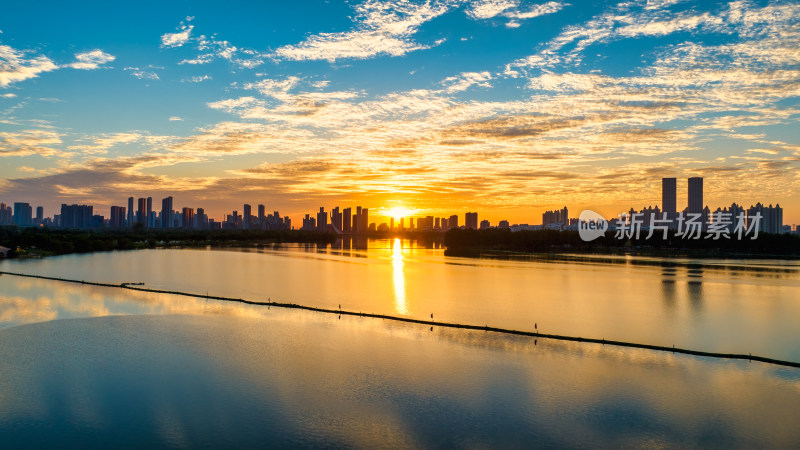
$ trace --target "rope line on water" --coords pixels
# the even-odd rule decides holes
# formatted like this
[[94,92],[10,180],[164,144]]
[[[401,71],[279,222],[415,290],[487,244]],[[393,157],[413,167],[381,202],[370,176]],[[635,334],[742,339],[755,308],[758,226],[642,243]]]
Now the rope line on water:
[[800,362],[782,360],[749,354],[737,354],[710,352],[674,347],[670,347],[622,341],[540,333],[536,331],[530,331],[518,330],[496,327],[443,322],[382,314],[368,313],[316,307],[291,303],[269,301],[265,302],[245,299],[157,289],[138,287],[143,283],[125,283],[117,284],[68,279],[39,275],[0,271],[0,275],[8,275],[33,278],[103,287],[118,288],[144,292],[185,296],[189,297],[241,303],[250,305],[286,308],[333,314],[383,319],[401,322],[458,329],[482,331],[574,342],[591,343],[675,353],[714,358],[755,361],[782,366],[800,368]]

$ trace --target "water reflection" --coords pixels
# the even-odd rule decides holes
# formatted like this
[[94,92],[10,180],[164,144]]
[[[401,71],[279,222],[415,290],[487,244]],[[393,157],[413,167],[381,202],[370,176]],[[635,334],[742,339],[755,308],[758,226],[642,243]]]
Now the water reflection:
[[688,270],[688,274],[689,280],[687,285],[689,298],[691,307],[696,312],[702,310],[703,296],[703,285],[702,280],[704,271],[702,266],[696,266],[698,267],[693,267]]
[[404,264],[402,250],[402,243],[399,238],[395,238],[392,245],[392,261],[393,275],[394,297],[395,312],[405,315],[408,314],[408,309],[406,301],[406,295],[404,273]]

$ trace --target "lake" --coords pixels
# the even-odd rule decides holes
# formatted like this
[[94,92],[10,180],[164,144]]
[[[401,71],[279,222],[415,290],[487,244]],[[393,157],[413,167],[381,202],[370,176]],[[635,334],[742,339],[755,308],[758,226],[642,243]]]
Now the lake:
[[[412,447],[629,447],[797,447],[800,443],[800,369],[598,345],[574,343],[257,306],[2,275],[0,279],[0,440],[13,446],[53,446],[75,441],[86,447],[248,447],[279,446]],[[255,249],[172,249],[100,253],[0,262],[0,270],[110,283],[144,282],[146,287],[348,310],[501,327],[585,337],[621,340],[710,351],[745,353],[800,362],[800,266],[793,262],[748,260],[663,260],[648,258],[563,258],[473,259],[445,257],[442,249],[409,241],[346,241],[327,246],[289,244]]]

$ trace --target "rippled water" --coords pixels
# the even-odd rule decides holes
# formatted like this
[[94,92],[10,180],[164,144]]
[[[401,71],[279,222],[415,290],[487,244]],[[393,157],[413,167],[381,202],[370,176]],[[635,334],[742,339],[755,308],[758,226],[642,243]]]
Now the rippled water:
[[[0,441],[3,447],[54,447],[72,443],[87,447],[262,447],[266,446],[517,447],[798,447],[800,440],[800,370],[755,363],[727,361],[589,344],[577,344],[321,314],[7,276],[0,276]],[[530,329],[532,321],[547,332],[758,354],[800,360],[798,332],[793,325],[799,311],[797,268],[774,261],[683,262],[677,265],[530,260],[477,260],[444,257],[442,250],[389,241],[358,249],[289,246],[249,251],[173,250],[103,253],[0,263],[1,270],[111,282],[145,282],[147,286],[254,299],[266,299],[424,318]]]

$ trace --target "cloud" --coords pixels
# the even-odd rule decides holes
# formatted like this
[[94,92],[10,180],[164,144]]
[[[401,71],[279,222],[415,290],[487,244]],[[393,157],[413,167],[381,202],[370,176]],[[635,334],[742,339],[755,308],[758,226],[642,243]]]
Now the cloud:
[[12,83],[18,82],[37,77],[41,73],[52,71],[60,67],[46,56],[42,55],[31,55],[32,51],[18,50],[6,45],[0,45],[0,87],[6,87]]
[[[194,26],[181,22],[177,32],[173,33],[167,33],[161,36],[161,48],[174,48],[183,46],[190,40],[190,36]],[[187,17],[186,22],[190,21],[192,17]]]
[[107,63],[116,60],[115,56],[109,54],[97,49],[94,50],[75,54],[76,62],[70,64],[69,67],[82,70],[93,70]]
[[338,59],[364,59],[380,55],[401,56],[407,53],[428,48],[438,43],[428,45],[415,42],[412,38],[422,24],[445,13],[453,4],[436,0],[418,4],[402,1],[379,2],[375,0],[369,0],[356,6],[355,26],[351,31],[331,33],[322,33],[311,36],[299,44],[279,47],[272,56],[277,59],[298,60],[327,60],[332,62]]
[[60,136],[56,132],[44,130],[31,129],[14,132],[0,132],[0,157],[19,156],[38,155],[48,157],[58,154],[60,151],[53,147],[62,143]]
[[35,55],[29,50],[18,50],[6,45],[0,45],[0,87],[6,87],[12,83],[18,82],[37,77],[42,73],[64,68],[71,68],[83,70],[92,70],[114,60],[114,56],[97,49],[75,54],[75,62],[64,65],[57,64],[45,55]]
[[485,19],[492,18],[511,8],[518,6],[519,2],[515,0],[482,0],[478,1],[472,2],[471,6],[467,11],[467,15],[476,19]]
[[465,91],[472,86],[491,87],[490,81],[493,77],[487,70],[482,72],[464,72],[457,76],[448,77],[441,83],[445,85],[446,91],[451,93]]
[[153,70],[162,70],[164,67],[150,66],[141,69],[137,67],[127,67],[123,69],[126,71],[130,71],[130,75],[138,79],[149,80],[160,80],[159,75]]
[[175,121],[183,121],[184,119],[180,117],[174,116],[170,116],[168,120],[172,122]]
[[195,76],[181,79],[181,82],[199,83],[205,81],[210,80],[213,78],[209,75],[203,75],[201,76]]
[[12,93],[8,93],[0,95],[1,98],[15,98],[16,96],[16,94]]

